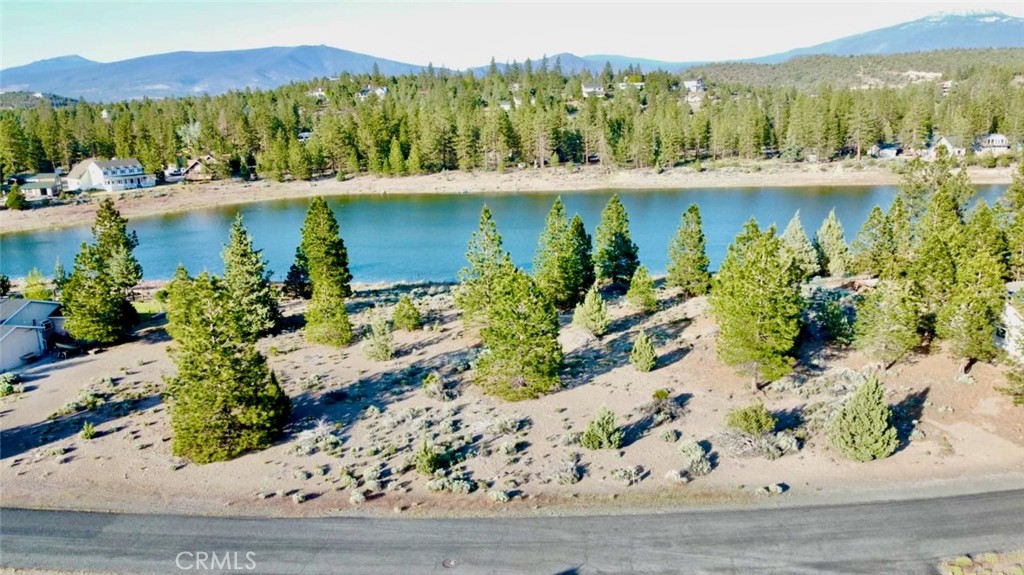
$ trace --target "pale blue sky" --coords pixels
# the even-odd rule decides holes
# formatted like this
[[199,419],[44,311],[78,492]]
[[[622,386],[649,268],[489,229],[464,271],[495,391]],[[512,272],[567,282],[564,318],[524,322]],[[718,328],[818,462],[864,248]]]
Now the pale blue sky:
[[60,55],[77,54],[98,61],[110,61],[157,53],[184,50],[205,51],[308,44],[323,44],[415,64],[431,63],[457,68],[486,64],[492,56],[501,62],[564,52],[579,54],[616,54],[673,61],[734,59],[767,55],[919,18],[940,11],[996,10],[1024,18],[1024,2],[856,2],[770,3],[766,2],[666,3],[584,2],[549,3],[531,2],[333,2],[151,1],[113,2],[0,0],[0,69]]

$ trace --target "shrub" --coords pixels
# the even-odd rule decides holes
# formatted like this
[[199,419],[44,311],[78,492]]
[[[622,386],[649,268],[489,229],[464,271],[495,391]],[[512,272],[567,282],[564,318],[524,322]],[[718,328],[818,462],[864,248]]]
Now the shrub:
[[80,432],[80,437],[84,440],[90,440],[94,438],[96,434],[95,427],[91,422],[85,421]]
[[817,302],[814,310],[815,316],[827,340],[841,346],[852,344],[855,334],[853,324],[849,313],[835,295],[830,295]]
[[664,429],[658,437],[663,441],[669,443],[673,443],[679,440],[681,434],[678,430],[672,429]]
[[863,462],[887,457],[893,453],[898,445],[897,433],[892,423],[892,411],[885,399],[881,383],[876,375],[872,374],[852,395],[829,424],[828,437],[830,444],[854,461]]
[[657,360],[657,354],[651,340],[647,335],[645,331],[641,331],[635,341],[630,354],[630,361],[635,368],[642,372],[649,372],[655,367]]
[[8,209],[15,210],[24,210],[28,208],[28,202],[18,186],[14,184],[6,195],[5,204]]
[[629,486],[638,481],[639,481],[643,473],[643,469],[638,466],[613,469],[610,473],[610,476],[613,480],[622,482],[624,486]]
[[491,500],[496,503],[507,503],[510,499],[509,495],[506,491],[495,490],[488,493]]
[[727,415],[726,422],[727,427],[749,436],[759,436],[773,431],[778,422],[777,418],[773,416],[761,402],[757,402],[746,407],[730,410]]
[[653,281],[646,267],[641,264],[635,271],[631,279],[630,285],[626,295],[627,301],[643,313],[651,313],[657,309],[657,299],[655,294]]
[[367,358],[376,361],[387,361],[393,358],[394,354],[393,343],[393,336],[391,328],[385,316],[377,310],[372,316],[370,325],[366,333],[366,340],[364,344],[364,352]]
[[408,296],[404,294],[395,307],[393,314],[393,321],[395,329],[399,329],[407,331],[414,331],[420,329],[422,325],[422,321],[421,314]]
[[427,482],[426,486],[428,490],[438,492],[449,492],[455,494],[467,494],[473,491],[475,486],[472,482],[460,479],[445,477],[433,479]]
[[711,472],[711,466],[710,461],[703,447],[696,441],[690,440],[683,443],[679,446],[678,450],[684,461],[684,469],[689,475],[694,477],[706,475]]
[[430,445],[425,438],[421,445],[415,453],[413,459],[416,470],[421,474],[431,476],[437,471],[444,468],[446,463],[444,455],[438,452],[437,447]]
[[607,333],[610,322],[608,315],[607,305],[601,296],[596,286],[592,286],[588,291],[583,302],[576,306],[573,317],[573,324],[583,328],[587,330],[597,338]]
[[558,485],[572,485],[578,483],[582,476],[582,471],[579,466],[579,461],[580,457],[578,453],[572,453],[569,457],[559,462],[559,465],[550,478]]
[[432,371],[423,378],[422,387],[426,395],[431,398],[440,401],[452,401],[458,396],[457,392],[449,386],[447,381],[436,371]]
[[773,460],[790,453],[796,453],[799,449],[799,442],[795,436],[788,432],[771,433],[755,436],[748,435],[733,431],[729,431],[714,436],[715,444],[725,453],[731,456],[740,458],[761,456],[769,460]]
[[624,438],[624,433],[617,425],[614,413],[603,407],[597,413],[595,418],[588,423],[587,427],[580,440],[582,446],[588,449],[616,449],[622,446]]
[[0,376],[0,397],[5,397],[9,395],[18,394],[23,392],[23,386],[19,384],[19,375],[12,373],[2,373]]

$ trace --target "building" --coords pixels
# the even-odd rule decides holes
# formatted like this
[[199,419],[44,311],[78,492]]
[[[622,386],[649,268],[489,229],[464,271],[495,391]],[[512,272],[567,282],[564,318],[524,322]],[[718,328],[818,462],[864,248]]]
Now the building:
[[387,87],[380,87],[368,86],[360,90],[357,94],[357,96],[360,101],[364,101],[371,95],[375,95],[379,98],[382,99],[387,96],[389,91]]
[[583,98],[596,97],[605,97],[605,90],[604,85],[592,83],[584,83],[582,86],[582,94]]
[[4,187],[6,193],[13,185],[17,185],[24,196],[29,201],[58,198],[63,191],[62,179],[58,173],[28,173],[11,176],[7,181]]
[[207,154],[203,156],[190,160],[180,174],[182,178],[187,181],[209,181],[215,178],[211,164],[216,161],[212,155]]
[[121,191],[142,188],[148,188],[156,185],[156,179],[154,174],[146,174],[140,162],[134,158],[123,159],[100,160],[96,158],[89,158],[75,165],[67,177],[68,191],[90,190]]
[[706,87],[702,79],[691,79],[689,80],[684,80],[683,85],[687,92],[692,93],[698,93],[706,91]]
[[19,367],[40,357],[49,349],[50,343],[56,335],[64,334],[64,318],[59,316],[59,302],[3,298],[0,301],[0,372],[5,372]]
[[973,148],[976,154],[981,155],[985,154],[990,155],[1000,155],[1012,153],[1008,137],[1002,134],[996,133],[991,133],[978,139]]
[[997,346],[1007,351],[1008,354],[1020,361],[1024,361],[1024,281],[1011,282],[1006,285],[1009,296],[1001,319],[996,331],[995,338]]
[[943,97],[948,96],[955,84],[952,80],[947,80],[940,83],[941,94]]
[[900,155],[902,151],[898,144],[888,144],[882,145],[874,144],[867,152],[869,156],[881,159],[894,159]]
[[930,147],[924,152],[924,158],[933,159],[937,157],[939,148],[944,148],[948,157],[963,158],[966,154],[966,148],[962,143],[959,137],[951,136],[942,136]]
[[313,90],[307,92],[307,97],[315,99],[319,101],[327,100],[329,99],[326,92],[321,88],[319,87]]

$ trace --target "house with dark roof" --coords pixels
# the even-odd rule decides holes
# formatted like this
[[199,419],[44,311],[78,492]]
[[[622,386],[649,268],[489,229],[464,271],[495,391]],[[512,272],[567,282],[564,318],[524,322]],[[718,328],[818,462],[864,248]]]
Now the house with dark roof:
[[0,298],[0,371],[5,372],[17,368],[42,356],[49,348],[51,342],[56,336],[64,333],[64,319],[59,313],[61,303],[50,301]]
[[63,191],[62,179],[58,173],[25,173],[11,176],[4,185],[4,192],[8,191],[13,185],[18,185],[21,192],[28,201],[34,201],[59,197]]
[[933,159],[937,157],[940,148],[944,148],[948,157],[963,158],[966,154],[967,149],[963,144],[961,138],[954,136],[942,136],[937,139],[932,146],[925,151],[924,158]]
[[75,165],[67,176],[68,190],[72,191],[89,190],[122,191],[156,186],[156,179],[154,174],[147,174],[139,161],[133,158],[123,159],[100,160],[96,158],[88,158]]

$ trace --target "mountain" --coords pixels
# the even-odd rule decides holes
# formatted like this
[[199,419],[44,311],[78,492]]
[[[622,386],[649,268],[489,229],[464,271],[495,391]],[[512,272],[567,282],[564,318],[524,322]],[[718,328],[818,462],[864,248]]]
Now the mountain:
[[798,56],[813,55],[879,55],[954,49],[1003,48],[1024,47],[1024,18],[1015,17],[999,12],[969,12],[965,13],[939,13],[914,21],[842,38],[821,44],[748,60],[759,63],[781,63]]
[[661,70],[671,72],[676,72],[683,69],[703,63],[704,62],[671,62],[651,59],[630,57],[618,55],[590,55],[581,57],[585,60],[597,64],[598,71],[603,70],[605,62],[610,62],[614,70],[619,70],[624,69],[630,66],[639,67],[644,73],[656,70]]
[[336,75],[343,72],[370,73],[375,64],[383,75],[398,75],[418,72],[422,67],[321,45],[317,46],[280,47],[214,52],[173,52],[108,63],[96,63],[77,56],[60,57],[0,71],[0,91],[52,92],[93,101],[104,101],[189,95],[202,93],[217,94],[238,89],[269,89],[297,81]]

